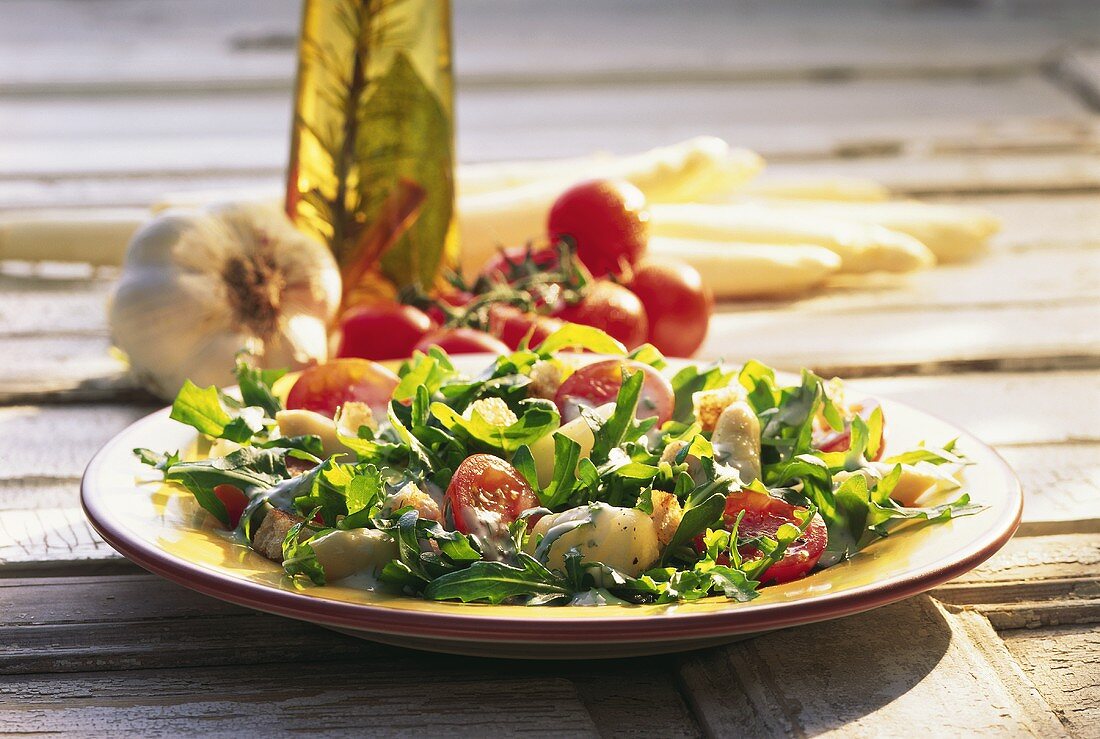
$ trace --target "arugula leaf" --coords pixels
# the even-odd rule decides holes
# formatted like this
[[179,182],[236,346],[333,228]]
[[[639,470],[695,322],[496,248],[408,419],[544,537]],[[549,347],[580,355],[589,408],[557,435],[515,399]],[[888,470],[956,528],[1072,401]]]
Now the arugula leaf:
[[430,395],[439,391],[444,384],[460,375],[448,356],[437,347],[433,347],[428,354],[416,353],[413,359],[405,363],[399,370],[400,381],[391,398],[403,402],[416,396],[418,387],[424,387]]
[[604,421],[593,414],[582,414],[593,427],[594,442],[590,457],[596,465],[607,460],[611,450],[622,444],[635,421],[635,416],[645,377],[642,371],[631,372],[624,369],[621,384],[611,416]]
[[651,366],[658,370],[662,370],[669,365],[663,355],[658,349],[651,344],[646,343],[633,350],[628,354],[628,358]]
[[696,566],[696,570],[710,578],[711,586],[720,589],[727,598],[740,602],[747,602],[758,597],[757,589],[759,582],[753,579],[743,571],[734,567],[706,562]]
[[315,552],[309,542],[327,531],[319,532],[305,539],[301,537],[303,529],[306,525],[306,520],[295,524],[289,529],[282,543],[283,563],[283,568],[286,574],[292,577],[305,576],[316,585],[324,585],[326,581],[324,569],[318,560]]
[[319,461],[324,457],[324,452],[320,437],[316,435],[302,435],[289,437],[278,437],[255,445],[259,448],[293,449],[305,452]]
[[694,365],[690,365],[678,371],[671,379],[671,384],[674,391],[675,404],[672,419],[684,423],[691,423],[694,419],[693,397],[694,393],[728,386],[735,373],[723,371],[721,362],[716,362],[702,369]]
[[458,600],[465,603],[483,601],[493,604],[498,604],[509,598],[521,596],[548,595],[568,596],[572,593],[563,578],[557,575],[526,553],[520,551],[517,555],[518,567],[502,562],[476,561],[467,568],[440,576],[427,585],[422,595],[429,600]]
[[254,368],[244,361],[237,359],[235,372],[244,405],[260,407],[268,417],[274,417],[277,412],[283,409],[282,403],[274,394],[270,386],[287,373],[285,369],[267,370]]
[[576,472],[581,452],[579,443],[563,434],[554,434],[553,438],[555,447],[553,471],[551,481],[545,488],[540,489],[536,488],[541,504],[547,508],[554,510],[563,505],[570,497],[576,484]]
[[174,420],[190,425],[202,433],[215,438],[221,438],[240,443],[247,442],[257,433],[264,429],[262,409],[253,407],[241,408],[236,416],[231,415],[225,407],[225,397],[213,386],[200,388],[187,379],[175,399],[170,416]]
[[431,403],[430,413],[448,430],[483,450],[501,452],[508,456],[522,446],[530,444],[552,432],[560,426],[560,415],[552,402],[541,399],[529,399],[522,402],[522,412],[517,421],[507,426],[502,426],[488,422],[475,407],[470,417],[466,418],[444,403]]
[[[679,548],[685,545],[708,528],[716,527],[720,522],[726,506],[726,494],[734,478],[720,477],[697,487],[687,496],[683,506],[683,515],[675,533],[669,542],[662,557],[662,564],[671,556],[676,556]],[[689,480],[691,476],[684,474]]]
[[345,489],[345,497],[348,516],[365,510],[369,510],[376,505],[381,503],[384,497],[384,487],[382,478],[376,466],[368,464],[362,471],[352,476]]
[[138,457],[140,462],[162,472],[179,463],[181,459],[178,451],[167,454],[160,453],[144,448],[137,448],[132,450],[134,454]]
[[927,462],[934,465],[947,464],[965,465],[970,463],[965,457],[955,451],[957,439],[950,441],[941,448],[926,448],[922,445],[916,449],[882,459],[884,464],[915,464],[919,462]]
[[548,358],[555,352],[565,349],[576,351],[585,350],[599,354],[620,355],[625,355],[627,351],[624,345],[601,330],[590,326],[567,323],[545,339],[533,351],[543,358]]
[[177,463],[165,468],[165,481],[181,485],[194,495],[200,506],[217,518],[227,527],[230,522],[224,504],[214,495],[213,488],[221,484],[233,484],[251,497],[256,490],[266,490],[275,486],[289,476],[285,463],[286,450],[263,450],[250,447],[245,447],[224,457]]
[[539,488],[537,477],[537,472],[533,456],[529,445],[525,444],[519,447],[513,455],[511,461],[512,466],[519,472],[533,490],[538,490]]

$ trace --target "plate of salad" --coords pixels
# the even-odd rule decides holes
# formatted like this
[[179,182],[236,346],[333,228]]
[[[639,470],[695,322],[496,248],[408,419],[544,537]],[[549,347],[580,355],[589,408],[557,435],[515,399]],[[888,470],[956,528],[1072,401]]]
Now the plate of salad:
[[787,376],[755,361],[737,364],[666,359],[648,344],[632,352],[595,328],[567,324],[535,346],[500,355],[448,355],[438,347],[389,366],[362,359],[340,359],[293,374],[253,368],[242,356],[234,388],[183,386],[173,405],[126,428],[93,458],[82,481],[82,504],[95,529],[118,551],[149,570],[210,596],[384,642],[453,653],[511,657],[588,658],[661,653],[726,642],[749,634],[852,614],[927,590],[978,565],[1005,543],[1018,526],[1023,498],[1012,472],[990,448],[952,425],[893,401],[868,397],[809,371]]

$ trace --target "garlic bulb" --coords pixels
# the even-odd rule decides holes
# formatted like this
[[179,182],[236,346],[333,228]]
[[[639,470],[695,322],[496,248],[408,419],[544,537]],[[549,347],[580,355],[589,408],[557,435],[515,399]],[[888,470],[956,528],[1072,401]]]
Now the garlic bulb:
[[128,246],[121,278],[110,303],[109,319],[114,345],[128,356],[132,372],[145,387],[164,398],[172,398],[187,378],[201,386],[231,384],[235,357],[242,349],[252,354],[259,366],[297,368],[327,358],[327,324],[334,318],[341,299],[341,277],[329,249],[297,231],[281,210],[263,204],[235,203],[198,210],[169,210],[139,229]]

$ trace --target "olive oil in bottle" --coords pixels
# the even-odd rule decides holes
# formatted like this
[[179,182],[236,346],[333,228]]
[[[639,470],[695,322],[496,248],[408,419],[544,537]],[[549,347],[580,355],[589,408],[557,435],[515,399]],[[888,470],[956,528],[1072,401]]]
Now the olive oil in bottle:
[[413,286],[428,291],[440,283],[444,269],[454,265],[457,255],[454,203],[453,97],[450,0],[304,0],[286,202],[287,212],[302,230],[329,244],[344,276],[344,305],[394,298],[399,289]]

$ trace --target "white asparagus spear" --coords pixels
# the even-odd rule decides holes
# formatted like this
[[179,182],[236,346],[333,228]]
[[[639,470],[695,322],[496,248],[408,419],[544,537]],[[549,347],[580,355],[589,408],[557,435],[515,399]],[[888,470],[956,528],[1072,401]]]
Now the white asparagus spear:
[[1000,222],[994,215],[980,208],[943,204],[931,204],[912,201],[897,201],[877,203],[842,203],[778,200],[766,201],[767,207],[797,219],[837,218],[884,227],[913,236],[923,243],[943,262],[958,262],[975,257],[987,250],[989,238],[1000,230]]
[[740,196],[775,198],[786,198],[800,200],[827,201],[881,202],[889,199],[889,190],[883,185],[873,180],[855,177],[770,177],[766,175],[748,183],[736,193]]
[[[594,178],[625,179],[640,188],[651,202],[684,202],[725,197],[742,188],[762,170],[764,163],[760,156],[749,150],[732,148],[720,138],[704,136],[626,156],[598,155],[577,158],[468,164],[458,165],[456,180],[460,198],[525,188],[530,185],[552,185],[559,192],[578,182]],[[175,207],[199,207],[226,201],[277,201],[283,196],[279,187],[259,187],[167,193],[153,207],[154,211]]]
[[0,259],[11,260],[77,262],[90,264],[94,266],[119,265],[131,237],[147,218],[146,212],[139,209],[112,209],[110,210],[76,211],[69,210],[24,212],[0,217]]
[[696,267],[718,300],[797,294],[818,286],[841,268],[841,258],[831,251],[817,245],[774,245],[751,243],[714,242],[690,239],[654,237],[650,239],[648,253],[654,256],[680,259]]
[[725,195],[743,186],[763,169],[763,159],[753,151],[732,148],[720,138],[704,136],[626,156],[600,155],[582,158],[459,165],[456,180],[460,197],[510,189],[540,182],[558,182],[564,187],[580,181],[597,178],[624,179],[638,186],[651,202],[684,202]]
[[776,244],[817,244],[841,256],[843,272],[862,273],[875,271],[906,272],[934,265],[935,259],[932,252],[914,237],[879,226],[831,217],[826,215],[802,218],[755,203],[693,204],[655,204],[651,206],[650,232],[654,236],[700,239],[719,242],[742,242]]

